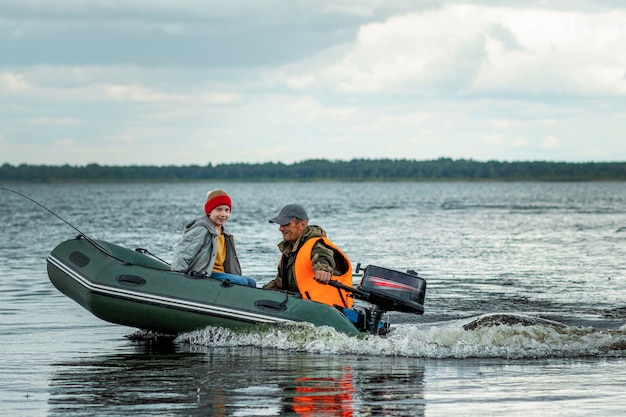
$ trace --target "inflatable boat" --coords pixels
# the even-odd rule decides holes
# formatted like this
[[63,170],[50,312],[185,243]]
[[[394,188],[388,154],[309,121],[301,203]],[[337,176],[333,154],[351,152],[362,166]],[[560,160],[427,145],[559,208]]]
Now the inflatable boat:
[[356,301],[351,308],[328,305],[306,299],[297,293],[261,289],[205,277],[199,277],[171,271],[167,263],[151,255],[144,249],[133,250],[100,240],[79,235],[54,247],[47,259],[47,271],[52,284],[62,293],[74,300],[97,317],[108,322],[165,334],[177,334],[213,326],[237,329],[263,325],[276,325],[295,322],[309,322],[317,326],[329,326],[348,334],[385,334],[389,329],[389,323],[381,319],[384,312],[397,311],[423,315],[426,281],[412,271],[402,272],[370,265],[362,269],[359,264],[356,273],[364,271],[360,284],[355,287],[348,287],[332,280],[330,285],[348,293]]

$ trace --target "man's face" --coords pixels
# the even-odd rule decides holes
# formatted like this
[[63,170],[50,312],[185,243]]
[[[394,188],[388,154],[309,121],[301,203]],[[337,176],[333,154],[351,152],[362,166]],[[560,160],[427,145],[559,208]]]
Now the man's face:
[[295,243],[301,236],[303,232],[307,226],[307,221],[295,219],[287,224],[279,226],[279,230],[282,234],[284,240],[291,243]]

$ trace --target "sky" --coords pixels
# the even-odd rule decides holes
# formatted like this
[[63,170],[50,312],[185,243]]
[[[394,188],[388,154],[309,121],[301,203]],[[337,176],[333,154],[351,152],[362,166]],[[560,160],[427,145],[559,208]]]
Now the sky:
[[626,3],[622,0],[429,1],[411,0],[0,0],[0,164],[89,165],[193,165],[280,162],[288,164],[306,160],[396,159],[427,160],[443,157],[474,160],[587,162],[626,161]]

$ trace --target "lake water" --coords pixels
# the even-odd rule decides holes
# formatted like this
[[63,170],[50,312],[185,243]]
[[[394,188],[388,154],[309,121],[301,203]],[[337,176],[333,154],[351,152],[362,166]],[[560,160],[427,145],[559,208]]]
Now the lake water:
[[[46,258],[53,247],[79,233],[31,201],[0,189],[0,403],[6,416],[124,416],[147,415],[224,416],[500,416],[619,416],[626,414],[626,183],[267,183],[206,183],[174,184],[0,184],[28,195],[91,237],[133,248],[142,247],[168,261],[186,222],[200,214],[206,192],[217,187],[227,189],[235,204],[228,224],[235,237],[244,272],[262,284],[273,278],[279,256],[277,226],[267,222],[284,204],[298,202],[307,208],[313,224],[319,224],[353,261],[400,270],[414,269],[428,282],[424,316],[390,313],[393,331],[385,337],[354,338],[327,329],[304,326],[243,334],[213,327],[181,336],[171,343],[157,341],[137,330],[101,321],[55,289],[46,276]],[[563,322],[561,327],[534,318]]]

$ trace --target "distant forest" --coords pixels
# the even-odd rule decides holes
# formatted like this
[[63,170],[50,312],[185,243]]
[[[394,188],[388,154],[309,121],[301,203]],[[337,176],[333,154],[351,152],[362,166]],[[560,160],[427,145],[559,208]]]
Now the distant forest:
[[56,166],[23,164],[16,166],[5,164],[0,167],[0,181],[34,182],[105,182],[142,181],[349,181],[626,181],[626,162],[590,162],[576,163],[535,161],[521,162],[479,161],[460,159],[441,158],[434,160],[402,160],[380,159],[376,160],[358,159],[347,161],[334,161],[323,159],[309,160],[292,164],[274,163],[240,163],[179,166],[110,166],[95,164],[80,166],[62,165]]

